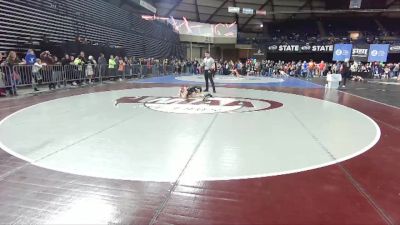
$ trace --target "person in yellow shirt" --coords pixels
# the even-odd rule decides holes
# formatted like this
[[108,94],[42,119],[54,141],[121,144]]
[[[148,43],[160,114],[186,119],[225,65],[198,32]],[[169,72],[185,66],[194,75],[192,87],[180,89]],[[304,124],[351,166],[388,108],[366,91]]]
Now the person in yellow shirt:
[[113,55],[110,55],[109,64],[108,62],[109,66],[109,76],[114,77],[116,76],[116,62]]
[[78,83],[80,86],[83,82],[84,83],[85,80],[83,72],[83,68],[84,62],[81,56],[77,56],[79,57],[75,58],[74,62],[73,62],[76,67],[77,71],[77,75],[75,76],[78,76],[74,78],[77,80],[73,82],[75,83]]

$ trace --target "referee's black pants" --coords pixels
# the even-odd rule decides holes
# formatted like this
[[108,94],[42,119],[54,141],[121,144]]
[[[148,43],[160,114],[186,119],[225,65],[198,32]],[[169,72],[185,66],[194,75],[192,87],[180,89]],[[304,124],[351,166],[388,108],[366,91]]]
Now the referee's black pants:
[[213,79],[213,75],[211,71],[209,70],[205,70],[205,74],[206,90],[204,91],[208,91],[209,89],[209,79],[210,81],[214,92],[216,92],[215,87],[215,85]]
[[351,76],[351,72],[350,71],[342,73],[342,80],[341,84],[345,86],[346,84],[347,78],[348,80]]

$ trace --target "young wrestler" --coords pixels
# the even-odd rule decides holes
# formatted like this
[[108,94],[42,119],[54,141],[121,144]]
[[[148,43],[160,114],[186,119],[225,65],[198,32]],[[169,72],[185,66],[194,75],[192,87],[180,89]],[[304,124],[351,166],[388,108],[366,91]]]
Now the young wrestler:
[[210,94],[208,94],[204,95],[200,86],[196,86],[188,87],[184,86],[180,88],[179,96],[182,98],[203,98],[203,100],[206,100],[207,98],[214,97]]

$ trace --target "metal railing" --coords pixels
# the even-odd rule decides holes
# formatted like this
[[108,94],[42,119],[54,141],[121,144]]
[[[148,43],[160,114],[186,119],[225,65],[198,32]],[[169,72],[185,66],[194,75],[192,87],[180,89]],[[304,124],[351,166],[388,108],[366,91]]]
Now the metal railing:
[[7,91],[10,94],[14,95],[16,92],[16,85],[13,72],[9,66],[0,66],[0,96],[7,95]]
[[20,87],[27,87],[31,86],[35,88],[38,85],[51,85],[55,87],[58,86],[77,85],[89,83],[102,83],[107,80],[142,78],[170,75],[175,73],[176,71],[175,67],[171,65],[165,65],[159,64],[151,65],[129,64],[122,66],[117,65],[113,67],[106,64],[64,65],[59,64],[51,65],[46,65],[13,65],[12,66],[4,65],[0,66],[0,95],[5,91],[12,95],[16,94],[17,88]]

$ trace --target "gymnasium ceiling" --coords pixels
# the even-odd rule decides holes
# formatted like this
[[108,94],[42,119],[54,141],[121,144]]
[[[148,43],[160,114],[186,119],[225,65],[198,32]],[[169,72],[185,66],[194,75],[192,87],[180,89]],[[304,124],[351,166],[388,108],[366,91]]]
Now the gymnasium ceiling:
[[[317,13],[326,10],[347,10],[349,5],[349,0],[145,0],[157,8],[157,15],[164,17],[172,16],[176,18],[186,17],[189,21],[194,21],[212,23],[231,23],[237,20],[240,31],[247,32],[255,32],[263,30],[260,25],[264,22],[268,22],[291,19],[303,19],[313,17],[328,16],[336,16],[332,14],[325,14]],[[362,9],[400,9],[400,0],[363,0]],[[152,13],[142,8],[136,4],[139,0],[104,0],[110,3],[118,6],[134,13],[152,15]],[[244,8],[251,8],[257,10],[267,10],[267,16],[236,14],[228,13],[228,7],[233,6]],[[381,15],[399,17],[400,12],[393,12],[389,13],[357,13],[366,16],[374,16]]]

